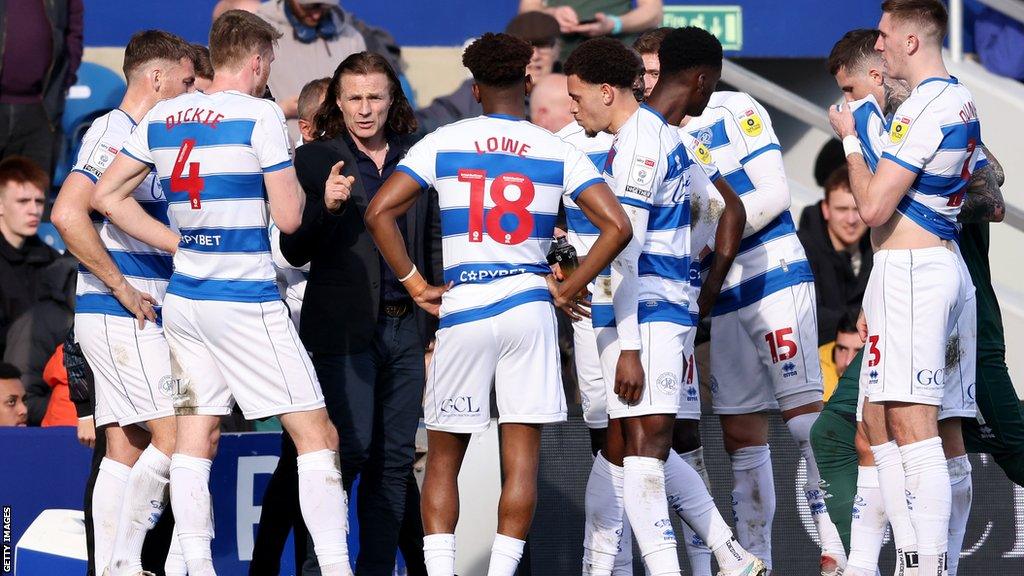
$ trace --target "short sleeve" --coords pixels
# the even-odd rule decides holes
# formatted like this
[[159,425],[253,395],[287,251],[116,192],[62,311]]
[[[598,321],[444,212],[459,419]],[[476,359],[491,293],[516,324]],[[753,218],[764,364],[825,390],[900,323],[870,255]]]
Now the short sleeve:
[[778,139],[775,133],[768,113],[759,103],[746,94],[738,93],[730,99],[726,106],[732,119],[726,121],[727,132],[731,142],[742,150],[739,160],[741,165],[745,164],[762,153],[772,150],[781,150]]
[[974,168],[975,171],[989,165],[990,163],[985,152],[983,144],[979,143],[977,146],[977,159]]
[[563,186],[567,195],[574,201],[584,190],[593,185],[605,182],[592,161],[574,146],[565,143],[564,178]]
[[251,145],[255,152],[264,173],[272,172],[292,166],[292,149],[283,112],[277,104],[269,101],[261,101],[260,114],[254,126],[251,141]]
[[119,151],[126,135],[115,126],[112,127],[109,116],[100,121],[94,122],[84,136],[72,171],[83,174],[95,183],[112,163]]
[[653,193],[658,183],[663,181],[667,170],[666,157],[662,150],[660,136],[655,130],[638,133],[633,132],[628,140],[618,142],[613,164],[613,172],[615,187],[614,191],[622,203],[648,209],[653,206]]
[[943,140],[943,134],[937,123],[930,121],[922,112],[916,115],[903,113],[902,107],[892,119],[886,143],[882,157],[894,161],[914,173],[920,173],[925,165],[933,158]]
[[123,143],[121,150],[129,156],[154,168],[154,162],[148,141],[149,125],[156,109],[155,107],[148,113]]
[[400,162],[396,169],[407,174],[419,183],[422,188],[428,188],[434,185],[436,178],[436,138],[435,133],[431,133],[412,146]]

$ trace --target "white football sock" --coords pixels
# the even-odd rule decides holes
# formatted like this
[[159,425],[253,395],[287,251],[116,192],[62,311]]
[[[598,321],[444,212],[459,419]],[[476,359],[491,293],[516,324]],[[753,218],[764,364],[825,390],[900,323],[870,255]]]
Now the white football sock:
[[919,575],[928,576],[940,574],[948,546],[951,499],[950,479],[940,437],[935,437],[899,447],[906,476],[906,485],[908,508],[917,538],[919,562]]
[[187,576],[187,568],[181,548],[177,533],[177,529],[175,529],[172,536],[164,569],[166,576]]
[[455,566],[455,534],[438,533],[424,536],[424,561],[428,576],[454,576]]
[[586,488],[585,499],[585,513],[586,517],[584,533],[583,574],[595,576],[610,576],[618,563],[617,559],[624,550],[629,556],[631,566],[632,558],[631,542],[628,550],[620,538],[625,536],[623,525],[624,512],[623,507],[623,489],[624,473],[622,468],[611,464],[600,451],[595,458]]
[[[721,569],[727,571],[735,568],[743,563],[742,547],[733,541],[732,531],[719,512],[699,473],[687,464],[675,452],[671,452],[665,464],[666,484],[670,504],[686,525],[692,529],[695,535],[709,552],[713,551]],[[726,546],[732,542],[733,546]]]
[[[646,566],[650,576],[678,576],[680,571],[676,549],[676,541],[669,517],[665,488],[665,472],[664,463],[656,458],[629,456],[624,459],[624,480],[623,503]],[[695,474],[689,467],[679,461],[680,464]]]
[[313,544],[322,576],[347,576],[352,574],[347,547],[347,498],[343,488],[338,453],[332,450],[325,449],[298,455],[297,460],[300,510]]
[[811,516],[816,526],[823,554],[827,554],[845,564],[846,555],[842,540],[837,529],[828,514],[820,485],[821,479],[810,441],[811,429],[818,417],[819,413],[809,413],[799,415],[789,419],[786,423],[806,462],[807,481],[804,487],[804,492]]
[[848,574],[855,570],[857,574],[874,574],[878,568],[878,562],[888,521],[879,485],[879,478],[877,468],[873,466],[858,466],[857,491],[853,506],[850,544],[851,550],[844,574]]
[[894,440],[884,444],[871,446],[879,480],[879,487],[883,500],[885,511],[892,529],[894,544],[897,550],[905,553],[917,551],[917,539],[907,505],[905,475],[902,458],[899,449]]
[[740,448],[730,456],[734,478],[734,485],[732,493],[733,508],[736,519],[737,537],[740,543],[745,549],[759,558],[771,569],[771,540],[772,524],[776,506],[775,487],[769,445]]
[[973,495],[973,489],[971,472],[972,467],[966,454],[946,460],[950,477],[951,489],[951,511],[947,552],[947,558],[948,576],[956,576],[969,516]]
[[168,499],[168,492],[170,457],[151,444],[143,452],[131,470],[123,497],[117,535],[110,563],[110,576],[136,575],[142,571],[141,555],[144,541],[148,531],[153,529],[162,514]]
[[[695,533],[688,523],[684,522],[682,526],[684,541],[693,576],[712,576],[711,563],[712,552],[705,541]],[[705,487],[710,491],[710,484],[703,456],[703,447],[699,447],[689,452],[678,454],[683,461],[696,471],[704,483]]]
[[214,535],[212,510],[209,483],[211,460],[176,453],[171,457],[170,477],[171,504],[175,519],[176,530],[188,571],[189,576],[215,576],[212,560],[211,542]]
[[525,544],[525,541],[498,533],[495,537],[492,548],[487,576],[514,576],[521,560]]
[[110,458],[102,458],[92,494],[92,516],[94,532],[94,552],[96,571],[100,576],[110,563],[114,547],[123,496],[131,472],[131,468]]

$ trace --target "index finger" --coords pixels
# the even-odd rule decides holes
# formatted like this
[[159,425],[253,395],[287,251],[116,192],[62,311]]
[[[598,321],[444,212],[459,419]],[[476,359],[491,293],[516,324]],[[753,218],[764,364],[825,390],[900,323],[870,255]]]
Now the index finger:
[[345,164],[343,160],[339,161],[332,166],[330,174],[334,176],[340,175],[341,169]]

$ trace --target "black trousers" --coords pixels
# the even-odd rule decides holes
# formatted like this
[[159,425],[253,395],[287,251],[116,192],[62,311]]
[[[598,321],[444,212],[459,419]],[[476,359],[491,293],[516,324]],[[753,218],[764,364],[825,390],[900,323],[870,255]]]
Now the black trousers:
[[58,133],[52,130],[42,102],[31,104],[0,104],[0,159],[10,156],[19,155],[28,157],[41,167],[52,178],[54,155]]

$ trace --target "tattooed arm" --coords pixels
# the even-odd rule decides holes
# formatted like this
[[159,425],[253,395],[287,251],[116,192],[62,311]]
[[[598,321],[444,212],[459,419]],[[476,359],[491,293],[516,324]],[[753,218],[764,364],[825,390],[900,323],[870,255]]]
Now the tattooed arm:
[[989,164],[974,172],[968,184],[968,192],[958,218],[961,223],[1001,222],[1005,215],[1005,206],[1000,187],[1004,181],[1004,173],[1002,167],[988,149],[983,147],[983,151],[988,159]]

